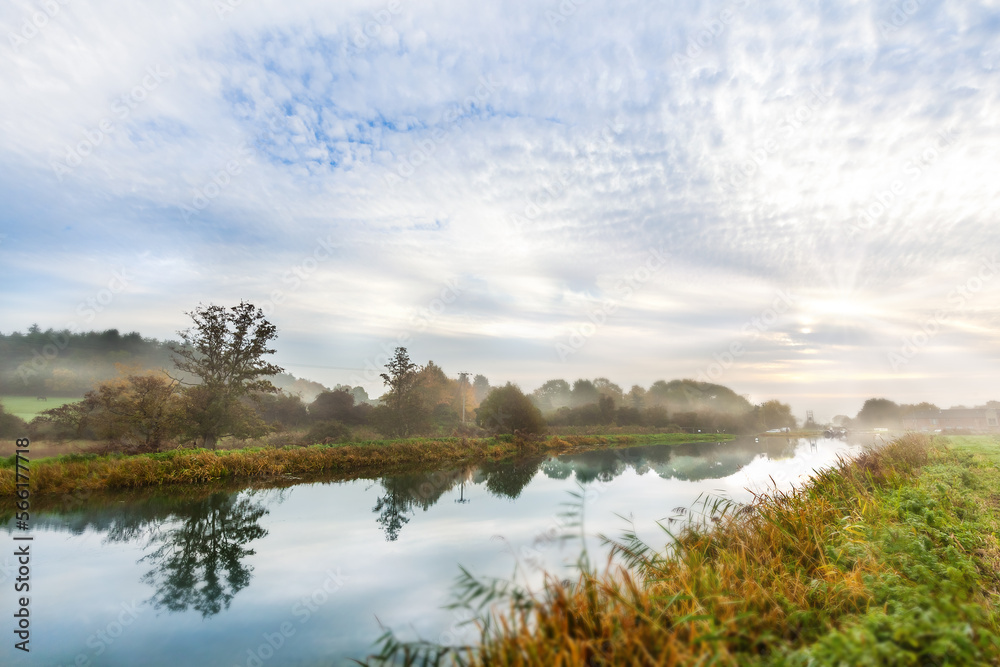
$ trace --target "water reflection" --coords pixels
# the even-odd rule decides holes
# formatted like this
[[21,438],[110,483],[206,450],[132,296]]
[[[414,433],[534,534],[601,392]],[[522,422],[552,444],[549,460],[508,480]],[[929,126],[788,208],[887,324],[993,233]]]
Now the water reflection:
[[[499,534],[522,562],[540,567],[519,570],[536,586],[547,572],[570,577],[580,552],[575,542],[563,544],[565,503],[579,482],[588,486],[586,545],[591,554],[607,555],[597,535],[619,535],[626,515],[639,538],[659,548],[667,541],[658,523],[674,507],[689,506],[702,494],[722,494],[741,502],[750,498],[749,485],[774,481],[785,489],[819,467],[830,465],[848,446],[841,441],[750,437],[743,441],[635,447],[386,477],[375,480],[329,480],[264,491],[194,487],[101,495],[32,515],[41,585],[32,604],[46,613],[47,640],[28,659],[9,644],[0,646],[0,665],[81,664],[80,655],[106,667],[171,667],[179,663],[223,665],[264,664],[268,667],[340,663],[365,656],[386,628],[405,629],[406,637],[446,641],[462,633],[453,611],[441,608],[452,601],[448,587],[463,566],[479,576],[503,578],[512,574],[511,558],[496,541]],[[98,657],[93,651],[92,634],[115,624],[123,602],[172,613],[143,613]],[[266,661],[246,654],[288,622],[295,635]],[[323,587],[333,571],[349,582],[333,594]],[[13,516],[7,515],[6,531],[14,532]],[[7,567],[0,555],[0,584]]]
[[418,508],[425,512],[441,500],[444,495],[456,487],[461,488],[457,502],[467,503],[466,484],[481,486],[492,496],[513,501],[518,499],[539,472],[551,479],[563,480],[573,476],[576,482],[585,485],[593,482],[608,483],[631,469],[640,476],[652,471],[661,478],[695,481],[725,477],[734,474],[758,457],[774,460],[787,459],[794,455],[797,441],[783,437],[721,442],[692,443],[670,446],[654,445],[592,451],[550,458],[527,458],[510,462],[488,462],[477,468],[450,469],[431,473],[416,473],[383,477],[378,482],[384,492],[379,495],[372,511],[377,514],[376,522],[389,542],[396,542]]
[[[153,587],[154,593],[149,600],[155,608],[175,612],[193,609],[208,617],[227,609],[234,596],[249,585],[254,569],[243,561],[256,553],[248,545],[267,536],[269,532],[259,524],[269,511],[254,492],[219,491],[205,496],[192,498],[163,495],[144,496],[125,501],[98,495],[78,510],[64,514],[40,514],[35,522],[37,527],[57,528],[80,536],[89,530],[104,534],[105,544],[143,543],[145,554],[137,562],[152,566],[139,580]],[[275,499],[280,502],[283,491]]]
[[471,501],[465,497],[466,484],[483,486],[490,495],[515,501],[534,478],[545,458],[527,458],[513,462],[495,463],[486,463],[477,468],[450,469],[428,473],[415,473],[383,477],[378,482],[383,491],[377,499],[372,511],[377,514],[376,521],[388,542],[398,541],[402,531],[418,508],[425,511],[436,504],[448,492],[457,487],[461,490],[456,503],[466,504]]
[[542,472],[551,479],[566,479],[572,474],[581,485],[596,481],[607,483],[631,469],[640,475],[652,471],[662,478],[695,481],[724,477],[736,473],[760,455],[775,461],[794,456],[796,442],[786,438],[767,438],[764,443],[747,440],[722,443],[694,443],[665,447],[656,445],[586,452],[548,460],[541,465]]
[[419,508],[425,511],[434,505],[445,493],[459,484],[469,480],[471,476],[471,469],[453,469],[424,473],[415,473],[384,477],[378,481],[384,492],[377,499],[372,511],[378,514],[376,522],[384,533],[387,541],[393,542],[397,540],[403,527],[408,524],[415,508]]
[[177,514],[182,520],[181,525],[151,532],[150,545],[160,545],[139,561],[153,564],[141,581],[154,587],[155,592],[151,600],[155,608],[176,612],[195,610],[208,617],[228,608],[234,596],[250,584],[253,568],[242,561],[255,553],[247,544],[266,536],[269,532],[258,523],[269,511],[248,497],[218,492],[203,501],[190,504]]
[[475,477],[474,481],[483,483],[487,491],[494,496],[511,500],[518,499],[525,487],[533,480],[545,458],[531,458],[505,463],[487,463],[482,466]]

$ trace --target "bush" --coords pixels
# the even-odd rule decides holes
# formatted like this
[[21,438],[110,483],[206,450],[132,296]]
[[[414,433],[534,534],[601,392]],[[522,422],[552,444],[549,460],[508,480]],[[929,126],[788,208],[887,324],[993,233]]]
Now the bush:
[[25,437],[28,433],[28,425],[24,420],[17,416],[6,412],[1,404],[0,407],[0,437],[7,438],[12,438]]
[[263,393],[255,397],[256,401],[254,408],[259,416],[276,430],[282,430],[286,428],[293,428],[307,424],[310,416],[305,405],[298,395],[290,395],[280,392],[276,394]]
[[155,442],[148,442],[129,437],[118,437],[105,440],[99,444],[91,448],[92,452],[99,455],[123,454],[128,455],[147,454],[159,452],[161,444],[159,441]]
[[335,420],[328,420],[318,422],[312,425],[307,433],[306,438],[309,444],[323,443],[326,444],[344,442],[348,441],[351,435],[350,430],[347,426],[340,422]]
[[616,411],[615,420],[616,425],[620,426],[641,425],[643,422],[641,412],[636,408],[632,407],[622,406]]
[[[642,411],[642,423],[657,428],[665,427],[672,423],[670,417],[666,408],[658,405],[654,405],[649,407]],[[678,418],[677,424],[684,425]]]
[[32,439],[41,440],[63,441],[72,439],[91,440],[100,439],[88,417],[90,409],[82,402],[68,403],[60,407],[44,411],[33,419],[28,425],[29,434]]
[[521,391],[516,385],[508,383],[504,386],[493,389],[476,411],[476,423],[494,433],[513,433],[517,431],[529,434],[539,434],[545,432],[546,424],[539,409]]

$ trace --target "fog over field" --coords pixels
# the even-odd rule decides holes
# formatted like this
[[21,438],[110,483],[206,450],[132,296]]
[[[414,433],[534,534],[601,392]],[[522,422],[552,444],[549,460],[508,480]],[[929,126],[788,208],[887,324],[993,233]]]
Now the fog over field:
[[899,402],[978,405],[996,397],[1000,365],[1000,242],[995,156],[1000,155],[1000,9],[988,3],[582,2],[480,2],[197,0],[157,3],[11,0],[0,5],[0,261],[0,331],[110,329],[173,340],[198,304],[255,302],[279,328],[274,362],[301,378],[384,393],[377,374],[397,344],[422,364],[431,359],[453,378],[460,370],[533,390],[552,378],[608,378],[624,387],[680,377],[724,384],[756,403],[774,398],[791,404],[797,417],[856,413],[865,398],[883,395]]

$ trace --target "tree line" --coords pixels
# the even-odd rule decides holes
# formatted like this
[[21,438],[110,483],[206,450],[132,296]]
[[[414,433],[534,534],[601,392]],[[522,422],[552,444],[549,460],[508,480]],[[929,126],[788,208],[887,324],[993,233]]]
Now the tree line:
[[[553,428],[565,433],[577,429],[622,429],[699,430],[746,433],[772,428],[797,426],[789,406],[774,400],[755,405],[725,386],[691,380],[657,381],[647,388],[634,385],[626,391],[606,378],[547,381],[528,395],[511,382],[494,388],[485,376],[450,378],[433,360],[418,366],[403,347],[397,348],[381,376],[386,391],[374,400],[360,387],[336,386],[332,391],[315,383],[292,379],[282,392],[275,380],[287,376],[280,367],[268,361],[278,331],[254,305],[245,301],[233,307],[202,306],[187,314],[193,324],[179,334],[179,340],[164,343],[132,333],[121,336],[116,330],[61,339],[64,351],[80,345],[73,358],[115,359],[116,376],[93,382],[80,401],[46,411],[28,427],[37,437],[95,439],[137,450],[155,450],[172,441],[213,448],[223,438],[253,439],[280,432],[303,431],[302,442],[336,442],[368,437],[402,438],[431,435],[482,435],[493,433],[539,434]],[[34,326],[25,334],[9,334],[0,343],[22,349],[59,338]],[[292,393],[296,386],[312,391],[312,401],[302,399],[306,392]],[[142,361],[163,362],[165,352],[168,363],[144,367]],[[0,418],[11,427],[9,414]]]
[[[853,418],[842,415],[835,416],[833,420],[837,425],[864,427],[882,427],[894,429],[902,428],[903,420],[919,413],[937,413],[942,409],[935,404],[928,402],[923,402],[912,404],[903,403],[899,404],[887,398],[871,398],[866,400],[858,414]],[[1000,409],[1000,401],[987,401],[984,405],[974,407]],[[965,408],[965,406],[953,406],[957,408]]]
[[161,368],[170,366],[170,343],[142,337],[137,331],[123,334],[117,329],[85,332],[48,329],[43,331],[36,323],[23,333],[0,334],[0,395],[24,395],[78,397],[98,383],[115,377],[115,363],[137,364],[145,368]]

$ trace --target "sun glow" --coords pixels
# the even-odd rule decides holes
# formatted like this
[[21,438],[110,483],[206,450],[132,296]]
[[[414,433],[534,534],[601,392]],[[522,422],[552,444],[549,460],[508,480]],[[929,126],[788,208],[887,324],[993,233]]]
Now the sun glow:
[[856,299],[817,299],[806,302],[803,309],[807,311],[810,315],[799,320],[804,325],[800,333],[812,333],[812,324],[833,319],[839,320],[868,318],[875,314],[872,308]]

